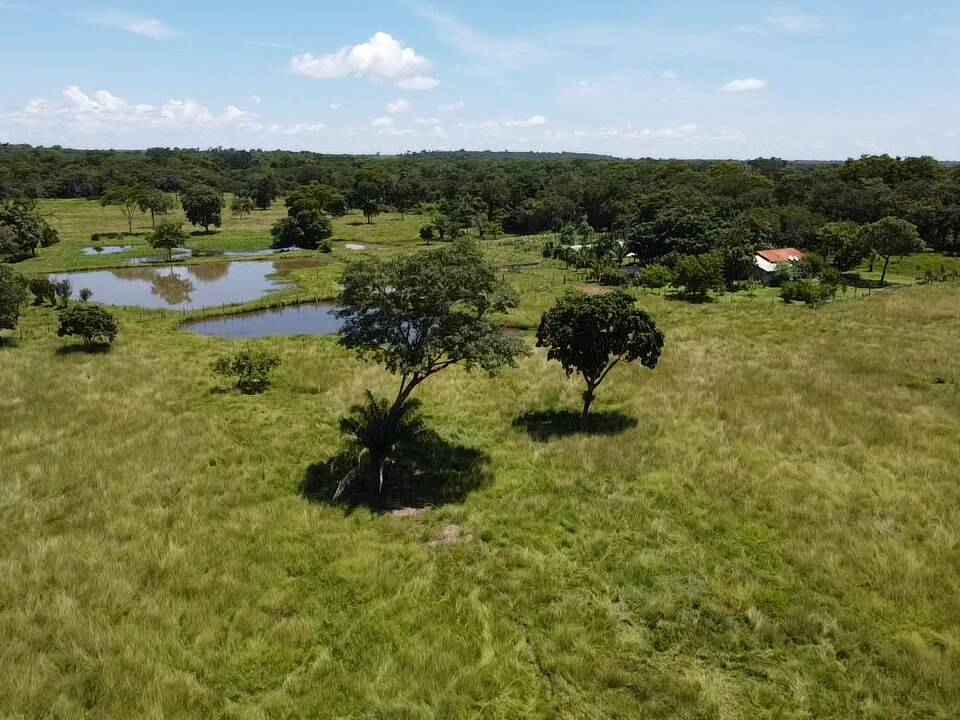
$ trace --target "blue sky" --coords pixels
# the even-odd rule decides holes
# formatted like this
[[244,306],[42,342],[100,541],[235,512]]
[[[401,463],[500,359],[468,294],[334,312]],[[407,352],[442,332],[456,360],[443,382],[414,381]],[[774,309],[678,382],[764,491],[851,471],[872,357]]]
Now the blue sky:
[[81,147],[227,146],[387,153],[423,149],[570,150],[633,157],[757,157],[836,159],[878,152],[960,159],[960,3],[871,1],[795,3],[603,0],[591,3],[395,0],[355,2],[130,2],[106,5],[0,0],[0,141]]

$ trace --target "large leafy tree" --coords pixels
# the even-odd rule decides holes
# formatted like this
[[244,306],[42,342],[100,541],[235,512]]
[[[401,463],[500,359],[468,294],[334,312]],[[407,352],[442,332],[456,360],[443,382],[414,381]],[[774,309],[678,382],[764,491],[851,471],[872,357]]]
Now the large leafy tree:
[[677,266],[677,284],[684,287],[686,293],[700,298],[706,298],[709,290],[723,290],[725,286],[724,275],[725,257],[720,251],[698,255],[688,255],[681,258]]
[[210,226],[220,227],[223,202],[222,196],[214,188],[204,185],[191,187],[183,194],[182,201],[183,208],[187,218],[193,225],[203,227],[205,231],[209,231]]
[[915,225],[907,221],[893,217],[886,217],[874,223],[864,226],[861,230],[861,239],[865,247],[883,259],[884,263],[880,283],[884,283],[890,260],[894,257],[899,257],[923,250],[924,245]]
[[480,368],[492,374],[504,365],[512,365],[527,349],[521,340],[507,336],[492,315],[516,306],[517,298],[513,290],[498,280],[494,265],[485,258],[475,243],[463,240],[441,249],[389,260],[361,258],[348,265],[342,279],[337,314],[344,322],[339,335],[340,344],[355,351],[360,357],[373,359],[393,374],[401,376],[397,396],[388,406],[379,433],[388,436],[369,449],[357,474],[370,480],[378,479],[393,443],[388,440],[397,432],[412,393],[425,380],[456,364],[469,369]]
[[345,197],[334,187],[320,183],[311,183],[297,188],[288,195],[285,201],[288,213],[292,217],[301,212],[309,210],[316,210],[335,217],[346,215],[347,205]]
[[27,201],[0,202],[0,262],[15,262],[34,256],[39,247],[46,247],[58,242],[59,238],[56,230],[50,226],[40,214],[34,203]]
[[581,374],[586,384],[581,419],[586,420],[598,387],[618,364],[638,360],[646,367],[653,369],[658,365],[664,343],[664,336],[647,313],[636,306],[634,298],[621,289],[608,294],[595,296],[572,292],[559,299],[554,306],[543,315],[537,334],[537,347],[548,347],[548,358],[560,362],[568,377],[576,373]]
[[137,200],[138,209],[143,213],[149,212],[151,217],[151,226],[156,228],[156,215],[167,215],[173,208],[173,202],[171,197],[167,194],[159,190],[152,188],[140,190]]
[[326,214],[317,209],[306,209],[284,218],[277,222],[271,229],[273,240],[272,247],[277,248],[291,248],[296,247],[308,249],[320,249],[325,252],[331,252],[329,239],[332,235],[332,226]]
[[0,330],[11,330],[15,328],[19,317],[20,306],[25,302],[27,295],[27,285],[25,280],[11,268],[0,264]]
[[817,242],[820,253],[825,257],[840,271],[848,271],[857,267],[864,258],[868,251],[860,235],[860,226],[850,221],[825,223],[817,232]]

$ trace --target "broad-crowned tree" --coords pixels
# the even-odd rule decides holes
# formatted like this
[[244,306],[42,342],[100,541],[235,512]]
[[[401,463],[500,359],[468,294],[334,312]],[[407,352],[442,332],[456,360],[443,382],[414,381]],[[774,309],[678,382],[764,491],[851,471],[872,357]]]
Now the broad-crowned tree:
[[548,359],[560,362],[568,377],[576,373],[581,374],[586,384],[583,396],[582,420],[586,420],[598,387],[618,364],[639,360],[643,366],[653,369],[658,365],[664,343],[664,336],[647,313],[637,307],[634,298],[621,289],[608,294],[596,296],[573,292],[562,297],[543,315],[537,334],[537,347],[548,347]]
[[886,217],[876,222],[865,226],[861,230],[861,238],[864,246],[884,259],[884,263],[880,283],[884,283],[890,260],[894,257],[900,257],[921,251],[924,246],[915,225],[907,221],[893,217]]
[[[388,260],[361,257],[348,265],[342,278],[337,315],[344,321],[338,337],[340,344],[385,366],[388,371],[401,377],[396,398],[389,405],[379,433],[389,435],[396,430],[412,393],[425,380],[454,365],[469,369],[479,368],[492,374],[504,365],[512,365],[527,351],[523,340],[506,336],[493,315],[517,306],[517,295],[511,288],[498,280],[495,266],[483,256],[476,243],[464,240],[444,248]],[[369,450],[356,474],[374,483],[380,476],[393,443],[382,440]]]

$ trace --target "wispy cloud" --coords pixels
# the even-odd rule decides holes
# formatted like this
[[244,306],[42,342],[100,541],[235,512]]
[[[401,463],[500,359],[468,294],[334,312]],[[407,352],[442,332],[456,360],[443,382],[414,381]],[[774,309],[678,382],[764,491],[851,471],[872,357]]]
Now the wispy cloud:
[[727,83],[720,88],[721,92],[732,93],[736,93],[754,91],[765,89],[768,85],[768,81],[764,79],[752,78],[734,79]]
[[814,14],[786,11],[780,11],[768,15],[762,18],[759,23],[744,25],[738,28],[739,32],[764,35],[779,32],[795,34],[810,34],[817,33],[825,29],[826,23],[822,16]]
[[121,11],[108,10],[90,13],[85,16],[86,21],[91,24],[119,29],[124,31],[158,40],[164,40],[176,37],[177,33],[164,22],[157,18],[141,16]]

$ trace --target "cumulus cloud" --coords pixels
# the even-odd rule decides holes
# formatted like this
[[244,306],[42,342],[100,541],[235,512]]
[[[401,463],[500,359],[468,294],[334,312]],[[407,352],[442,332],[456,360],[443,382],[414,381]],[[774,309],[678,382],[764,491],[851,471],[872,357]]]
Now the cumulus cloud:
[[176,36],[176,32],[160,19],[135,15],[130,13],[113,11],[103,11],[89,14],[85,19],[92,24],[119,29],[124,31],[158,40],[169,39]]
[[540,115],[535,115],[523,120],[515,120],[504,122],[504,127],[525,128],[543,126],[547,124],[547,119]]
[[423,74],[431,68],[431,62],[411,48],[406,47],[386,32],[378,32],[365,43],[344,47],[336,52],[316,57],[309,53],[296,56],[290,60],[289,69],[292,73],[315,79],[360,78],[375,82],[407,83],[406,89],[425,89],[436,86],[437,81]]
[[413,122],[418,125],[437,126],[442,124],[442,120],[438,118],[424,118],[416,118]]
[[122,131],[140,128],[172,129],[197,127],[259,129],[260,125],[251,114],[232,104],[217,113],[193,99],[171,99],[159,106],[132,103],[106,90],[99,90],[89,95],[77,86],[71,86],[62,92],[64,101],[59,103],[41,99],[31,100],[23,110],[9,116],[16,121],[60,127],[83,133]]
[[377,128],[389,128],[394,126],[395,122],[393,118],[388,116],[382,116],[375,119],[371,122],[371,126]]
[[767,87],[769,81],[762,79],[752,78],[734,79],[720,88],[721,92],[734,93],[762,90]]
[[386,104],[385,111],[391,114],[404,113],[412,111],[413,107],[412,103],[405,99],[400,99]]
[[462,101],[458,101],[453,103],[447,104],[443,104],[438,106],[437,110],[442,113],[451,113],[459,111],[465,109],[465,103]]

